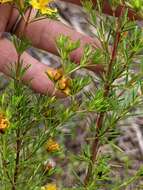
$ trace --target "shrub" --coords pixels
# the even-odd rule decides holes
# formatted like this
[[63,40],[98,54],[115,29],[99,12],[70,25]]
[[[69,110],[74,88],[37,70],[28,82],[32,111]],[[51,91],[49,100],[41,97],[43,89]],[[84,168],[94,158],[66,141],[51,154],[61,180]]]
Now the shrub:
[[[44,74],[53,81],[55,87],[55,91],[58,90],[69,97],[70,104],[68,106],[63,104],[63,102],[56,98],[54,92],[52,97],[34,93],[29,87],[24,85],[22,81],[23,77],[30,67],[30,65],[24,66],[20,56],[32,45],[24,36],[27,26],[32,22],[36,22],[41,19],[51,18],[56,20],[56,10],[46,6],[48,1],[40,5],[41,1],[17,1],[13,2],[18,8],[20,14],[23,18],[25,10],[29,7],[30,9],[29,15],[25,21],[25,26],[19,38],[13,35],[11,39],[14,45],[18,55],[18,60],[9,67],[12,77],[9,84],[0,97],[0,186],[2,190],[28,190],[39,190],[73,189],[82,190],[110,189],[115,190],[124,189],[142,177],[143,173],[143,169],[141,166],[134,176],[128,176],[124,179],[116,178],[112,177],[114,171],[111,160],[113,155],[102,152],[102,146],[108,144],[112,146],[113,150],[121,156],[126,154],[116,145],[116,139],[120,134],[117,127],[118,122],[131,116],[131,110],[138,106],[142,106],[142,79],[143,71],[141,54],[143,46],[142,31],[137,25],[135,19],[129,19],[128,14],[130,9],[134,9],[136,15],[142,16],[142,10],[143,4],[139,0],[123,1],[121,2],[112,0],[110,3],[114,17],[102,17],[102,1],[98,1],[95,8],[91,1],[84,1],[83,6],[91,25],[96,28],[97,32],[95,36],[100,41],[101,47],[98,49],[94,49],[88,45],[85,46],[83,55],[79,65],[75,65],[70,58],[70,54],[80,46],[80,41],[72,42],[69,37],[61,35],[56,42],[58,51],[61,58],[61,68],[57,69],[50,68]],[[73,127],[77,118],[85,118],[90,113],[95,117],[89,128],[85,129],[88,133],[84,140],[80,152],[74,154],[71,150],[67,148],[65,143],[68,138],[71,144],[74,134]],[[89,67],[89,62],[91,66],[99,65],[104,66],[104,71],[99,76],[88,75],[80,77],[74,78],[72,74],[80,69]],[[79,101],[77,94],[85,87],[92,82],[94,83],[95,76],[98,77],[98,85],[90,92],[85,91],[82,96],[82,101]],[[65,172],[64,163],[66,163],[68,175],[73,174],[74,178],[72,186],[64,187],[63,173]],[[34,19],[30,17],[32,6],[39,10]],[[119,17],[115,17],[115,10],[122,2],[122,8]],[[132,69],[136,60],[138,61],[138,71],[133,73]],[[128,160],[124,159],[123,164],[127,166]],[[55,163],[51,158],[58,161],[58,167]],[[82,169],[83,175],[77,173]]]

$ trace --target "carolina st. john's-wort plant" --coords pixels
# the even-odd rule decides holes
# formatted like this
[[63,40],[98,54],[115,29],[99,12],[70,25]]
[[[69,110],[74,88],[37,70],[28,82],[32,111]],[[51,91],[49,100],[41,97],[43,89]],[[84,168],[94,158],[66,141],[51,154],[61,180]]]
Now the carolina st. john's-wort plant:
[[[123,5],[118,19],[116,16],[103,18],[102,13],[102,1],[97,0],[96,7],[94,7],[91,1],[84,1],[83,6],[88,15],[88,20],[92,26],[96,28],[96,32],[95,36],[100,42],[102,48],[94,50],[91,46],[85,46],[83,55],[78,66],[73,63],[70,58],[70,54],[80,46],[80,41],[72,42],[68,37],[61,35],[56,42],[58,51],[61,58],[61,67],[56,69],[50,68],[44,74],[52,80],[55,86],[55,91],[58,89],[66,95],[70,97],[70,106],[66,107],[56,99],[54,91],[52,97],[36,94],[22,83],[22,78],[30,67],[30,65],[25,67],[21,58],[22,53],[29,48],[31,44],[24,36],[27,27],[31,22],[35,22],[40,19],[55,18],[57,11],[47,4],[53,2],[48,0],[14,1],[0,1],[0,3],[11,3],[15,5],[19,11],[25,23],[25,27],[19,37],[12,36],[12,41],[17,52],[18,58],[16,63],[11,63],[10,68],[12,78],[8,87],[5,89],[0,98],[0,186],[2,190],[44,190],[71,189],[83,190],[110,189],[115,190],[124,189],[137,180],[139,180],[143,174],[142,166],[133,176],[128,176],[124,179],[116,178],[112,178],[113,171],[111,162],[112,156],[100,152],[104,144],[111,144],[117,152],[122,150],[115,144],[115,137],[118,135],[116,127],[118,122],[123,119],[130,116],[130,112],[134,107],[142,105],[142,76],[143,72],[142,65],[142,57],[139,55],[143,49],[142,31],[137,25],[134,19],[130,20],[128,14],[130,9],[135,10],[134,14],[141,16],[141,12],[143,5],[139,0],[123,1],[110,0],[113,16],[117,7]],[[70,123],[73,122],[75,117],[84,117],[89,113],[96,114],[96,118],[88,130],[88,136],[83,143],[81,153],[75,156],[72,152],[66,151],[66,147],[63,143],[61,146],[58,142],[63,142],[66,137],[65,132],[65,128],[70,126]],[[89,63],[92,65],[100,64],[104,66],[104,71],[98,79],[98,84],[92,92],[85,92],[80,103],[75,95],[91,82],[95,83],[95,78],[91,76],[73,78],[73,73],[82,68],[86,68]],[[72,186],[64,187],[64,181],[60,180],[64,172],[62,167],[51,164],[50,159],[53,158],[58,162],[69,161],[73,162],[73,172],[75,177]],[[138,60],[139,72],[131,72],[135,61]],[[84,176],[78,176],[77,172],[80,165],[84,170]],[[31,20],[31,14],[32,8],[37,9],[37,14]],[[29,9],[28,17],[25,17],[24,12]],[[67,166],[71,167],[69,162]],[[123,79],[120,83],[120,79]]]

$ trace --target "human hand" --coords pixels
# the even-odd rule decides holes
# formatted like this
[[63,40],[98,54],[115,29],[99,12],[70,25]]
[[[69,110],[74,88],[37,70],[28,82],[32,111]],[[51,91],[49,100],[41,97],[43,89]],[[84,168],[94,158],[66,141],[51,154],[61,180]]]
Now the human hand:
[[[74,41],[79,40],[80,38],[81,43],[80,47],[71,54],[71,59],[77,63],[79,63],[82,55],[84,44],[91,44],[94,49],[100,46],[99,43],[88,36],[83,35],[79,33],[59,22],[48,19],[45,20],[41,20],[33,23],[28,26],[25,34],[27,38],[31,41],[33,46],[50,52],[54,54],[58,55],[55,42],[57,37],[63,34],[70,37]],[[32,88],[38,92],[52,94],[54,88],[54,84],[49,80],[45,74],[45,72],[49,68],[35,59],[25,52],[22,56],[22,60],[24,61],[24,65],[31,65],[31,66],[26,73],[23,79],[26,82],[32,78]],[[4,38],[1,38],[0,43],[0,71],[8,75],[10,74],[7,68],[9,64],[17,60],[17,54],[13,45],[10,41]],[[11,5],[4,5],[0,5],[0,30],[1,34],[4,32],[10,32],[11,28],[15,22],[18,15],[17,9],[12,9]],[[19,35],[23,29],[24,21],[22,21],[16,31],[16,35]],[[99,68],[96,67],[92,69],[98,72]],[[58,96],[63,96],[58,91]]]
[[[83,52],[83,48],[85,44],[90,44],[94,48],[100,48],[100,44],[98,40],[84,35],[74,31],[74,30],[57,21],[50,20],[49,18],[45,20],[41,20],[31,24],[28,27],[25,34],[27,38],[29,38],[34,46],[41,49],[48,51],[54,54],[58,55],[55,42],[56,38],[62,34],[70,37],[74,41],[79,40],[80,38],[81,43],[80,47],[71,54],[71,59],[77,63],[79,63]],[[41,63],[25,52],[22,56],[23,62],[24,60],[24,65],[32,65],[28,70],[23,79],[26,82],[32,78],[32,88],[38,92],[51,94],[54,90],[54,84],[47,77],[44,73],[48,68],[47,66]],[[1,38],[0,43],[0,71],[1,71],[8,75],[10,74],[6,67],[12,62],[15,62],[17,59],[17,54],[12,43],[5,38]],[[6,5],[0,5],[0,32],[1,34],[6,31],[9,32],[11,28],[15,22],[18,15],[18,12],[9,5],[5,4]],[[16,33],[18,36],[23,29],[24,25],[24,21],[22,21],[17,29]],[[97,72],[99,72],[103,69],[98,65],[93,68],[89,68]],[[72,2],[80,5],[80,1],[69,0],[69,2]],[[63,95],[61,93],[57,92],[58,97]]]

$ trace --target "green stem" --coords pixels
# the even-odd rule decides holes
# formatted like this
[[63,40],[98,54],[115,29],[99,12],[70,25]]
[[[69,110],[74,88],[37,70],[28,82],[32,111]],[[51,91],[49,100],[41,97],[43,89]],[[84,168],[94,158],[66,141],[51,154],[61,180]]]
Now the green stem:
[[[16,151],[15,166],[13,180],[14,186],[13,184],[11,190],[16,190],[16,186],[19,173],[20,161],[20,154],[22,141],[20,137],[20,129],[18,128],[16,132],[16,136],[17,140],[16,141]],[[21,55],[23,54],[18,53],[18,57],[16,65],[16,82],[15,80],[16,84],[18,80],[19,83],[20,76],[21,60]],[[26,32],[27,27],[29,23],[30,17],[31,15],[32,9],[31,6],[26,20],[25,23],[23,30],[21,33],[19,37],[22,38],[23,38]]]
[[22,141],[20,139],[20,130],[19,127],[16,133],[16,139],[17,137],[16,144],[16,151],[15,166],[14,173],[14,177],[13,182],[14,180],[14,187],[13,185],[11,190],[16,190],[16,185],[18,177],[19,172],[19,168],[20,156],[21,145]]

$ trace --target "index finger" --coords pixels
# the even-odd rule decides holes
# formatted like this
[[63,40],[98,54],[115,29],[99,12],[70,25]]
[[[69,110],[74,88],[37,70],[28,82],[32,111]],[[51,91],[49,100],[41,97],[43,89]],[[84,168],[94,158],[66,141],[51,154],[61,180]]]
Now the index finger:
[[11,9],[12,9],[11,5],[5,4],[0,4],[0,33],[4,32],[8,24],[9,18],[11,13]]

